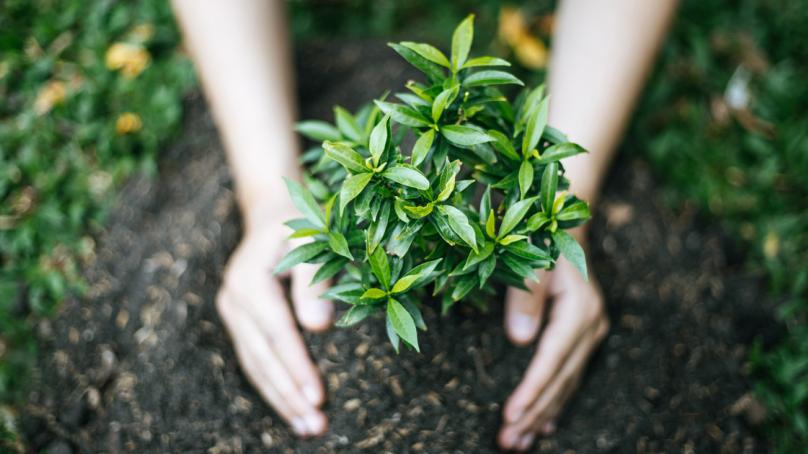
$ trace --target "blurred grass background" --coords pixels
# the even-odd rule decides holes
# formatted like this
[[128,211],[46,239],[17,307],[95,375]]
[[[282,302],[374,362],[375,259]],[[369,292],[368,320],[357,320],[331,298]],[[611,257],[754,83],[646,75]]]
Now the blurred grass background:
[[[93,233],[99,230],[119,184],[134,171],[155,172],[155,156],[178,129],[185,94],[196,85],[191,66],[183,54],[168,2],[157,0],[130,2],[107,0],[6,0],[0,7],[0,343],[0,441],[14,437],[4,429],[24,391],[25,373],[37,353],[33,333],[37,320],[55,315],[63,298],[82,293],[81,265],[93,257]],[[783,0],[685,0],[631,126],[623,149],[650,162],[667,187],[666,197],[671,203],[695,205],[706,219],[721,222],[745,252],[746,267],[766,280],[772,299],[777,301],[778,337],[757,342],[749,358],[758,398],[769,408],[766,430],[783,452],[795,452],[808,443],[808,181],[808,83],[808,10],[798,2]],[[514,56],[534,83],[542,78],[549,51],[554,1],[504,3],[499,0],[439,2],[420,0],[300,0],[289,2],[296,40],[389,38],[400,35],[447,45],[446,31],[470,11],[477,12],[477,46],[501,55]]]

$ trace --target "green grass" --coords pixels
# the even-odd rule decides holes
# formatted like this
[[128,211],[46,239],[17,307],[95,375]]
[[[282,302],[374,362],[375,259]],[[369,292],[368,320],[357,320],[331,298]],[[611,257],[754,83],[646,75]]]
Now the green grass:
[[[756,393],[769,409],[771,439],[786,453],[808,444],[808,271],[808,119],[805,114],[808,96],[808,10],[797,3],[781,0],[764,2],[742,1],[685,1],[629,135],[630,147],[648,158],[668,183],[673,200],[691,200],[724,225],[746,250],[746,267],[768,278],[771,298],[778,302],[777,316],[782,321],[782,337],[776,347],[765,350],[758,342],[749,358],[756,381]],[[728,85],[736,71],[749,73],[747,112],[726,111],[723,104]]]
[[[175,130],[180,119],[182,94],[194,83],[191,65],[177,50],[178,37],[167,1],[116,2],[71,0],[13,0],[4,2],[0,23],[0,401],[11,401],[20,393],[35,352],[31,329],[38,318],[53,315],[66,295],[82,290],[79,267],[93,257],[92,233],[99,227],[119,181],[137,170],[153,171],[155,154]],[[107,48],[120,40],[148,52],[149,60],[140,73],[132,67],[130,76],[106,67]],[[127,133],[115,130],[118,117],[127,111],[139,116],[141,125]]]

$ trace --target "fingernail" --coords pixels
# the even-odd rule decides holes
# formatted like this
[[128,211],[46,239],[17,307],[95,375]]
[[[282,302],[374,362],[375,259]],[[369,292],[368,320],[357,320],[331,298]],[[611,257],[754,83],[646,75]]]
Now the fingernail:
[[305,423],[308,428],[308,432],[312,434],[319,434],[323,432],[324,426],[324,419],[322,415],[316,414],[309,414],[305,416]]
[[533,335],[536,319],[529,315],[521,313],[512,313],[509,318],[509,322],[511,334],[515,339],[522,340],[528,339]]
[[518,434],[514,431],[511,430],[506,433],[503,440],[506,446],[505,447],[509,449],[514,448],[520,440],[519,439]]
[[315,406],[315,407],[320,405],[320,393],[318,390],[318,388],[312,385],[304,385],[302,391],[304,395],[311,405]]
[[523,436],[519,441],[518,445],[518,449],[522,450],[526,450],[530,447],[534,440],[535,436],[532,432],[528,434]]
[[551,421],[551,422],[546,423],[543,428],[543,432],[548,435],[554,433],[556,429],[556,427],[555,423]]
[[326,328],[330,323],[332,316],[331,308],[328,304],[318,300],[307,302],[304,306],[304,313],[302,315],[305,320],[307,325],[317,330]]
[[303,436],[307,434],[307,429],[305,421],[300,417],[296,417],[292,419],[291,424],[293,429],[299,436]]

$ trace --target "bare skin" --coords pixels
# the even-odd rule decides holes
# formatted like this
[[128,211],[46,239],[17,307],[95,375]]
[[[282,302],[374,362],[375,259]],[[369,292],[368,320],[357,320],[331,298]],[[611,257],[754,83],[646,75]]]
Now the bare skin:
[[[297,141],[293,133],[294,111],[285,15],[281,1],[233,0],[226,2],[200,2],[196,0],[173,0],[173,4],[225,143],[245,226],[243,239],[227,265],[217,301],[218,310],[232,338],[243,371],[262,396],[300,436],[321,435],[327,430],[327,420],[321,409],[326,394],[319,373],[309,356],[296,325],[316,332],[331,326],[333,305],[318,298],[328,284],[309,287],[314,267],[297,267],[291,272],[292,303],[285,300],[280,283],[270,270],[290,247],[282,221],[296,216],[283,188],[282,177],[299,178]],[[564,162],[576,195],[594,203],[618,141],[675,8],[676,0],[601,0],[564,0],[558,13],[550,75],[551,123],[591,152]],[[562,258],[553,272],[541,275],[540,284],[531,284],[531,293],[514,290],[507,292],[505,324],[509,338],[518,345],[527,345],[539,338],[536,352],[523,379],[504,406],[503,425],[497,441],[505,449],[527,449],[537,436],[552,432],[563,406],[577,387],[587,361],[608,330],[602,294],[594,279],[587,282]],[[580,228],[573,234],[585,245],[586,231]]]

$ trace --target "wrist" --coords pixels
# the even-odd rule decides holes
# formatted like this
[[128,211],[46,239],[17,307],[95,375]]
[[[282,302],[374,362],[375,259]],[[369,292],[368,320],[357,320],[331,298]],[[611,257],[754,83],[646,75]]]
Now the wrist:
[[245,234],[265,227],[269,224],[280,224],[294,217],[296,209],[288,196],[286,187],[278,177],[278,184],[266,184],[259,186],[240,187],[237,189],[239,206],[242,217]]

